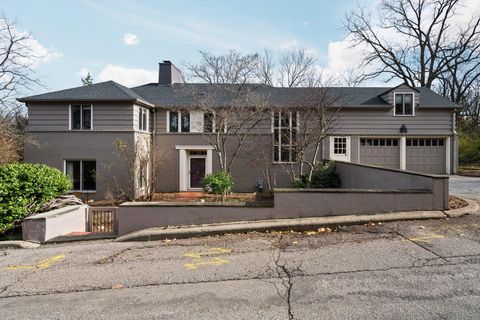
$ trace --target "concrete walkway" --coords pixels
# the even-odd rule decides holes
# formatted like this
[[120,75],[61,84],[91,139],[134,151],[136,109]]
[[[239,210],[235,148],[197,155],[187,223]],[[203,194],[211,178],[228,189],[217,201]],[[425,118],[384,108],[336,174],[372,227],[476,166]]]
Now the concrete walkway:
[[437,211],[422,211],[402,212],[362,215],[351,215],[290,219],[275,219],[255,221],[249,221],[192,226],[178,227],[161,227],[145,229],[137,231],[118,237],[115,241],[121,242],[126,241],[151,241],[155,240],[189,238],[235,233],[244,233],[256,231],[258,232],[288,230],[304,231],[307,230],[315,230],[321,227],[345,225],[363,224],[373,222],[383,222],[405,220],[441,219],[457,217],[468,214],[480,214],[480,206],[477,201],[468,200],[469,204],[467,207],[455,210]]

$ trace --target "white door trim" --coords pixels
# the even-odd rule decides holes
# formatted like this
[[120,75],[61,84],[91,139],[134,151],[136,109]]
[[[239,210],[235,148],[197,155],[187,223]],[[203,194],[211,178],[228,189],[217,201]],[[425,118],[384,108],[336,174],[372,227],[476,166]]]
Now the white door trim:
[[206,157],[205,170],[205,174],[207,175],[212,173],[213,161],[213,147],[205,145],[176,145],[174,149],[179,150],[179,191],[186,191],[190,190],[190,179],[189,175],[190,167],[188,150],[204,150],[207,152],[206,156],[203,155],[199,156],[193,155],[192,157]]

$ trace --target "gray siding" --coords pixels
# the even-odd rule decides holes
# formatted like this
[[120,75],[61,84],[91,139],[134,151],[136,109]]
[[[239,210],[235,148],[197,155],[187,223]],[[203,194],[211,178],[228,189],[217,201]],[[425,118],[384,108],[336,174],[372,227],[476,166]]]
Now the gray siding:
[[385,101],[393,106],[394,104],[394,94],[397,93],[412,93],[414,94],[414,98],[415,106],[417,106],[420,102],[420,93],[406,85],[400,85],[395,89],[382,96],[382,97]]
[[345,109],[341,110],[338,118],[335,123],[334,134],[350,134],[373,135],[377,134],[382,135],[398,135],[400,128],[403,124],[407,127],[408,135],[416,134],[425,135],[448,135],[453,133],[452,115],[452,111],[440,109],[433,110],[417,109],[414,116],[393,116],[393,109],[383,109],[379,110],[365,109],[359,110]]
[[57,132],[37,132],[32,134],[35,143],[30,143],[25,146],[25,162],[46,164],[64,171],[64,160],[96,160],[97,170],[97,189],[95,194],[88,195],[90,198],[101,199],[115,195],[115,188],[113,184],[113,175],[117,178],[122,187],[126,190],[128,190],[129,181],[133,181],[128,175],[128,171],[125,160],[118,153],[115,146],[115,141],[120,139],[131,145],[134,145],[134,133],[106,132],[67,132],[60,134]]
[[[30,103],[28,106],[28,117],[29,121],[28,128],[29,131],[65,131],[69,130],[69,103]],[[93,107],[93,131],[133,131],[133,105],[124,103],[92,103]]]

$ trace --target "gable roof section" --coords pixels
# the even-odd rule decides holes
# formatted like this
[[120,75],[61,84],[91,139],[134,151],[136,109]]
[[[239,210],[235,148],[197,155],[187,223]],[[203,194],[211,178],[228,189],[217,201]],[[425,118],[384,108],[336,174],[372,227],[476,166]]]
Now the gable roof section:
[[25,97],[17,100],[21,102],[40,102],[63,101],[125,101],[138,102],[153,107],[154,105],[132,90],[113,81],[104,82],[57,91]]

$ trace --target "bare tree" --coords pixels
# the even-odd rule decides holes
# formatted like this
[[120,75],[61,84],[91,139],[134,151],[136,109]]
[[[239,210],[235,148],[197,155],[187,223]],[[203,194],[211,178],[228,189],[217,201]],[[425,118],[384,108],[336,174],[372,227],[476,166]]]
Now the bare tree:
[[279,86],[286,87],[298,87],[311,85],[310,80],[315,77],[316,67],[316,59],[310,55],[302,48],[294,48],[281,52],[279,60],[277,74],[277,81]]
[[253,82],[256,76],[257,65],[259,58],[259,54],[243,54],[238,51],[232,50],[222,55],[215,55],[206,51],[199,51],[200,56],[200,60],[197,64],[187,63],[185,66],[189,77],[202,82],[218,84],[239,84]]
[[18,32],[15,27],[15,22],[11,21],[4,16],[0,16],[0,105],[2,109],[18,107],[14,99],[21,93],[26,90],[30,90],[35,86],[40,84],[39,80],[34,77],[31,65],[35,59],[40,58],[34,54],[30,44],[31,36],[27,33]]
[[215,89],[203,94],[197,101],[197,107],[204,115],[204,126],[203,139],[211,146],[212,146],[218,157],[220,166],[220,170],[231,173],[233,163],[250,135],[256,134],[260,127],[265,127],[265,123],[270,123],[270,115],[268,101],[262,91],[262,86],[252,85],[231,85],[229,86],[215,86]]
[[[139,198],[144,199],[151,200],[155,191],[157,176],[157,172],[165,163],[167,153],[152,152],[150,137],[146,137],[143,139],[137,139],[133,144],[120,139],[115,141],[115,148],[121,160],[122,167],[114,167],[109,163],[104,164],[107,173],[105,179],[114,193],[114,197],[126,201],[131,201]],[[126,175],[126,180],[122,177]]]
[[480,57],[480,17],[474,16],[466,26],[455,26],[453,20],[457,10],[462,4],[462,0],[385,0],[381,2],[379,16],[373,18],[361,8],[347,15],[345,25],[347,31],[354,41],[354,45],[366,45],[369,49],[366,53],[363,60],[363,67],[375,65],[380,67],[365,74],[364,78],[369,79],[384,75],[387,81],[392,79],[397,78],[412,86],[421,86],[432,88],[436,80],[453,75],[455,70],[461,69],[466,65],[478,65]]
[[20,161],[23,156],[23,147],[25,142],[29,139],[26,133],[27,120],[25,115],[20,106],[15,99],[20,93],[31,89],[35,86],[40,85],[39,80],[34,77],[31,65],[35,59],[40,58],[34,54],[30,45],[30,34],[19,32],[15,27],[15,22],[11,21],[4,16],[0,16],[0,155],[0,164],[9,162]]

